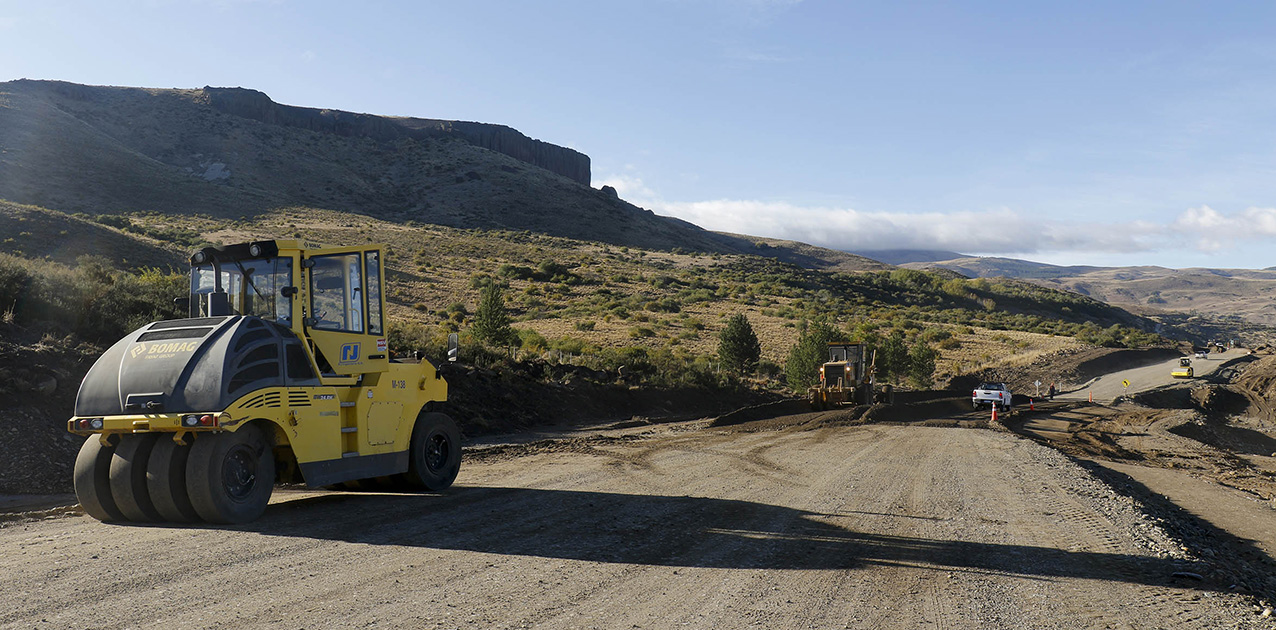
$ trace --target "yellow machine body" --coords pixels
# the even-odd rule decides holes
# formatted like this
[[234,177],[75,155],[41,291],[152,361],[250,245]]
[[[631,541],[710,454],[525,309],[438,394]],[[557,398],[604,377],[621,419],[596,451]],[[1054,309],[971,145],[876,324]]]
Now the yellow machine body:
[[[233,432],[254,423],[268,435],[276,456],[278,479],[317,486],[397,474],[409,469],[409,449],[417,418],[427,406],[447,400],[447,383],[428,360],[391,361],[386,339],[383,246],[334,247],[282,239],[202,250],[193,255],[190,319],[153,323],[124,339],[102,357],[82,385],[75,416],[68,421],[68,431],[83,435],[101,434],[104,445],[119,435],[162,432],[181,442],[202,433]],[[259,380],[267,385],[225,392],[221,403],[191,408],[191,399],[216,400],[194,376],[219,348],[212,338],[243,339],[266,335],[259,331],[231,332],[249,319],[264,319],[270,326],[247,322],[274,332],[286,349],[278,359],[279,378]],[[119,374],[129,369],[152,371],[136,378],[160,383],[142,394],[132,390]],[[204,381],[233,379],[231,367],[220,373],[210,367]],[[260,370],[244,380],[271,370],[269,358],[241,371]],[[172,340],[186,331],[203,336],[193,341]],[[224,363],[233,367],[238,359],[231,355]]]

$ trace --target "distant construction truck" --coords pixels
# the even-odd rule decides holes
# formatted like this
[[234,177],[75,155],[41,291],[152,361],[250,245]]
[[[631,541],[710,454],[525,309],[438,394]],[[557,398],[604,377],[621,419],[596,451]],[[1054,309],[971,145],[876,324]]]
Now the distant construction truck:
[[871,404],[875,402],[889,402],[892,394],[889,384],[879,392],[875,385],[875,353],[871,353],[865,344],[829,343],[828,349],[829,360],[819,368],[819,383],[808,388],[808,400],[813,410],[822,410],[849,404]]
[[387,347],[384,245],[331,247],[291,240],[270,240],[201,249],[192,255],[188,318],[147,323],[108,349],[83,378],[68,430],[87,437],[74,466],[74,490],[86,513],[102,521],[243,523],[263,514],[276,481],[321,486],[377,480],[408,489],[439,491],[449,487],[458,474],[461,455],[459,427],[437,408],[447,397],[447,383],[431,362],[417,358],[394,360]]
[[1175,378],[1194,378],[1194,370],[1192,366],[1191,359],[1187,357],[1183,357],[1179,359],[1179,366],[1171,372],[1171,376]]

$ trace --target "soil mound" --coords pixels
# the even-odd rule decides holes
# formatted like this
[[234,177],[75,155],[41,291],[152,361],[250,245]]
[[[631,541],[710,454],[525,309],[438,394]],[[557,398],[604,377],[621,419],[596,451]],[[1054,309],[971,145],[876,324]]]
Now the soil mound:
[[1022,367],[989,369],[952,379],[948,388],[956,390],[972,389],[981,382],[1003,382],[1008,384],[1013,392],[1026,395],[1037,392],[1035,381],[1040,379],[1042,393],[1053,382],[1059,390],[1075,388],[1096,377],[1116,371],[1162,362],[1181,355],[1177,349],[1166,347],[1139,349],[1090,348],[1086,349],[1067,349],[1045,355]]

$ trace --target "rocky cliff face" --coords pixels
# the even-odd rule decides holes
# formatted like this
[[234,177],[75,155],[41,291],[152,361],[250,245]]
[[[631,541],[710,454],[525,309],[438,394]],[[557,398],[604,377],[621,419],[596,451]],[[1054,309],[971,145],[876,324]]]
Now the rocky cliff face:
[[455,227],[527,231],[633,247],[703,251],[736,251],[731,243],[688,223],[663,217],[627,203],[614,192],[591,189],[589,157],[572,150],[531,139],[509,127],[477,123],[394,117],[279,105],[261,92],[239,88],[169,89],[77,85],[62,81],[0,81],[0,199],[56,210],[96,215],[153,212],[225,218],[253,217],[283,208],[334,210],[405,223],[409,221]]
[[209,105],[221,112],[266,123],[350,137],[365,137],[381,141],[391,141],[403,138],[458,137],[476,146],[492,150],[561,175],[586,186],[591,184],[590,158],[574,150],[530,138],[507,126],[472,122],[411,118],[396,118],[332,110],[307,108],[277,104],[262,92],[250,89],[205,87],[202,91]]

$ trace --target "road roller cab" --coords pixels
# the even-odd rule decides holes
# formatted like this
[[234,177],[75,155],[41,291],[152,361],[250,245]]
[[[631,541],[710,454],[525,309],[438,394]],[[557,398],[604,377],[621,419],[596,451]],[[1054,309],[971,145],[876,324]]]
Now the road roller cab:
[[1179,359],[1179,366],[1171,372],[1171,376],[1175,378],[1192,378],[1194,375],[1194,370],[1192,366],[1191,359],[1187,357],[1183,357]]
[[84,377],[68,430],[88,437],[77,459],[74,475],[76,493],[87,513],[101,520],[244,522],[258,517],[265,508],[276,481],[322,486],[362,480],[388,479],[403,487],[442,491],[456,478],[460,461],[459,432],[454,422],[436,408],[447,398],[447,384],[434,366],[426,360],[391,360],[385,335],[384,246],[330,247],[282,239],[200,249],[192,255],[189,318],[149,323],[108,348]]

